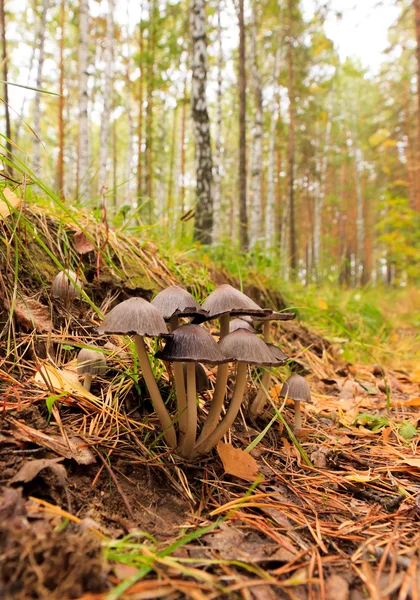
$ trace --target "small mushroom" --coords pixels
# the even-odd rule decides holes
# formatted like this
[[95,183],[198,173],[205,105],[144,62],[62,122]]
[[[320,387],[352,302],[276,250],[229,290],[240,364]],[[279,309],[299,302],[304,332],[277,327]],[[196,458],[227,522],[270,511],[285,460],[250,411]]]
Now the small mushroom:
[[93,377],[104,373],[106,369],[106,359],[104,354],[99,351],[87,348],[82,348],[78,354],[77,359],[77,368],[79,373],[84,376],[84,380],[83,384],[86,390],[90,391],[92,380]]
[[[230,316],[244,316],[242,315],[262,316],[273,312],[268,309],[263,309],[247,296],[238,290],[227,284],[223,284],[211,293],[202,304],[202,309],[208,313],[207,317],[200,320],[210,320],[220,317],[220,336],[221,340],[229,334],[229,328]],[[199,438],[198,443],[211,433],[216,427],[220,417],[225,394],[228,376],[228,365],[221,365],[217,372],[215,388],[212,402],[209,413]]]
[[259,337],[252,333],[243,329],[239,329],[224,338],[219,342],[220,350],[227,356],[233,356],[233,360],[238,363],[236,377],[234,392],[226,414],[222,420],[212,432],[203,439],[198,441],[195,450],[195,454],[205,454],[211,450],[222,438],[227,432],[234,421],[239,411],[244,395],[246,387],[247,369],[249,364],[253,365],[268,366],[278,366],[279,362],[273,355],[271,351],[263,341]]
[[164,403],[152,371],[143,336],[153,337],[168,336],[168,330],[162,315],[157,309],[144,299],[135,297],[123,302],[114,307],[110,312],[105,315],[102,325],[98,329],[98,333],[102,334],[133,335],[139,362],[154,408],[158,416],[163,429],[165,439],[171,448],[175,448],[177,444],[176,433],[172,421]]
[[175,363],[186,363],[187,399],[187,428],[179,447],[180,453],[185,457],[190,457],[195,444],[197,428],[196,370],[195,364],[199,362],[206,364],[220,364],[229,362],[230,358],[223,353],[211,335],[199,325],[189,324],[177,328],[168,340],[164,349],[156,354],[159,359]]
[[288,398],[294,401],[295,417],[295,432],[299,431],[301,428],[301,402],[310,403],[311,401],[311,397],[310,388],[306,380],[301,376],[297,374],[293,374],[286,380],[281,389],[280,396]]
[[236,318],[232,320],[231,320],[229,324],[229,333],[233,333],[235,331],[239,329],[244,329],[251,332],[252,333],[256,334],[257,332],[253,325],[249,323],[245,320],[240,318]]
[[[195,363],[196,379],[196,389],[197,393],[201,394],[210,389],[210,382],[207,374],[203,366],[199,363]],[[184,363],[183,367],[183,371],[184,379],[186,379],[187,371],[186,365]]]
[[75,299],[81,297],[81,289],[83,285],[81,280],[74,271],[68,269],[57,274],[52,284],[51,291],[52,296],[61,300],[68,306]]

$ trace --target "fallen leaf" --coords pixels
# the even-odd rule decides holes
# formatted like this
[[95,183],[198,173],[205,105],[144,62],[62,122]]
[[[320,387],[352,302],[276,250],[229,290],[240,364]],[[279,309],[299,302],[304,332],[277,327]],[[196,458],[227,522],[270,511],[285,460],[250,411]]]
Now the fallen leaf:
[[406,399],[408,400],[393,399],[393,403],[405,406],[418,407],[420,407],[420,396],[415,396],[417,397],[413,397]]
[[226,473],[232,475],[249,482],[253,482],[257,478],[259,471],[258,465],[255,459],[248,453],[240,449],[235,448],[230,444],[219,442],[217,445],[217,451],[222,461]]
[[325,600],[349,600],[349,584],[344,578],[337,574],[332,574],[327,580],[325,586]]
[[322,446],[310,454],[310,459],[315,468],[326,469],[328,462],[328,457],[331,452],[329,448]]
[[11,432],[16,439],[27,442],[31,442],[49,449],[66,458],[73,459],[79,464],[89,465],[96,462],[94,455],[81,438],[68,436],[65,440],[60,434],[47,434],[30,427],[22,422],[14,419],[10,419],[14,427]]
[[50,388],[60,392],[65,391],[71,393],[75,393],[91,401],[97,406],[98,398],[86,390],[82,384],[80,383],[76,374],[69,371],[58,369],[52,365],[48,364],[44,364],[37,372],[34,378],[34,381],[44,387]]
[[34,328],[39,333],[51,331],[52,327],[52,323],[50,317],[50,309],[33,298],[22,296],[16,300],[14,310],[16,319],[22,326],[26,330],[31,332]]
[[372,477],[370,473],[370,472],[365,473],[361,473],[354,472],[354,473],[343,477],[348,481],[359,483],[366,483],[379,478],[377,477]]
[[400,465],[402,463],[408,464],[407,465],[415,467],[420,469],[420,458],[405,458],[404,460],[400,461]]
[[73,245],[75,250],[80,254],[85,254],[95,250],[95,246],[93,244],[86,236],[82,231],[77,231],[73,237]]
[[42,459],[32,460],[25,462],[18,472],[11,478],[10,483],[16,483],[21,482],[26,483],[32,481],[43,470],[49,468],[56,474],[60,482],[64,485],[67,473],[63,465],[57,464],[63,460],[61,456],[60,458],[48,459]]
[[0,218],[6,218],[10,213],[12,208],[16,210],[20,208],[21,204],[21,199],[12,191],[8,188],[3,188],[3,194],[6,199],[6,201],[0,198]]

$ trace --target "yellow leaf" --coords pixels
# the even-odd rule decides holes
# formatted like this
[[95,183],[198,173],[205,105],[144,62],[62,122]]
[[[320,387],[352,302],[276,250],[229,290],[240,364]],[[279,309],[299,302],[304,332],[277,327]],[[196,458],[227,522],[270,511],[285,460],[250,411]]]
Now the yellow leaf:
[[6,218],[10,213],[12,208],[16,210],[20,208],[21,204],[21,199],[12,191],[8,188],[3,188],[3,194],[6,199],[6,201],[0,198],[0,218]]
[[258,465],[255,459],[248,453],[240,449],[236,449],[230,444],[219,442],[216,449],[222,461],[226,473],[230,474],[249,482],[254,482],[259,473]]
[[401,462],[413,467],[418,468],[420,469],[420,458],[404,458],[403,462],[402,460]]
[[367,473],[360,473],[354,472],[353,474],[345,476],[344,478],[348,481],[350,481],[358,483],[366,483],[379,478],[377,477],[371,477],[370,472],[370,471]]
[[64,392],[75,393],[97,404],[98,402],[98,398],[86,390],[79,381],[77,375],[68,371],[58,369],[52,365],[44,364],[35,375],[34,380],[43,387],[50,387],[59,392],[66,391]]

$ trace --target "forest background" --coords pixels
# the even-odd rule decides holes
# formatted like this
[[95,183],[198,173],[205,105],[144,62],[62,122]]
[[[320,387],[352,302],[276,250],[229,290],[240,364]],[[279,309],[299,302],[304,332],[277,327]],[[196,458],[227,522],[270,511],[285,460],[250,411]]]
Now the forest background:
[[[209,254],[229,262],[233,259],[273,270],[285,281],[294,279],[305,286],[327,284],[353,287],[387,285],[405,289],[420,281],[420,0],[390,2],[396,13],[380,63],[374,70],[365,67],[359,58],[341,57],[336,43],[326,34],[332,17],[338,25],[348,18],[333,2],[302,2],[298,0],[189,0],[116,0],[57,0],[1,1],[3,80],[43,90],[36,92],[3,84],[3,127],[6,152],[14,156],[70,206],[95,210],[99,218],[105,208],[108,221],[144,237],[189,250],[195,241],[204,244]],[[380,4],[371,11],[372,39],[380,22]],[[4,162],[4,174],[13,179],[13,165]],[[365,38],[354,40],[355,48],[369,43]],[[40,196],[35,185],[29,193]]]

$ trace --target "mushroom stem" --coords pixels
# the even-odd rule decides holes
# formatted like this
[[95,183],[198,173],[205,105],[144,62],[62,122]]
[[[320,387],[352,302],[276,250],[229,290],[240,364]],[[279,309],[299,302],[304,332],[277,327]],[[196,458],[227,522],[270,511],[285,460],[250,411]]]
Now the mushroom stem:
[[[228,363],[219,365],[218,367],[214,392],[208,415],[196,444],[199,444],[202,442],[214,431],[217,426],[221,413],[227,385],[229,367]],[[230,314],[221,315],[220,322],[220,339],[222,339],[229,334],[229,330]]]
[[196,386],[196,382],[195,363],[187,363],[187,431],[180,445],[180,451],[183,457],[190,457],[194,447],[196,439],[197,425],[197,409]]
[[[266,392],[269,388],[271,380],[271,374],[267,369],[263,374],[258,392],[251,405],[249,411],[251,416],[255,417],[261,414],[264,408],[266,401]],[[264,321],[263,326],[263,338],[265,343],[270,343],[270,321]]]
[[256,396],[253,401],[249,409],[250,415],[255,417],[261,414],[264,408],[267,398],[266,393],[269,388],[271,380],[271,373],[269,370],[265,370],[262,377],[259,389]]
[[[187,400],[184,377],[182,366],[182,363],[174,362],[173,368],[175,388],[178,410],[178,417],[179,431],[181,438],[186,433],[188,420],[187,409]],[[177,329],[179,325],[179,319],[177,315],[172,315],[169,327],[171,333]]]
[[302,423],[301,420],[301,402],[296,400],[294,401],[295,421],[295,432],[299,431],[301,428]]
[[247,377],[247,363],[239,363],[237,369],[235,388],[229,407],[225,416],[215,429],[201,444],[196,446],[194,456],[204,454],[210,451],[223,437],[227,432],[233,423],[240,409],[246,387]]
[[139,363],[141,368],[146,385],[149,391],[154,408],[157,414],[163,429],[166,442],[171,448],[175,448],[177,444],[176,434],[169,414],[165,406],[151,368],[143,337],[139,335],[134,335],[134,341],[136,346]]
[[85,373],[84,376],[83,387],[88,391],[90,391],[92,380],[92,375]]

